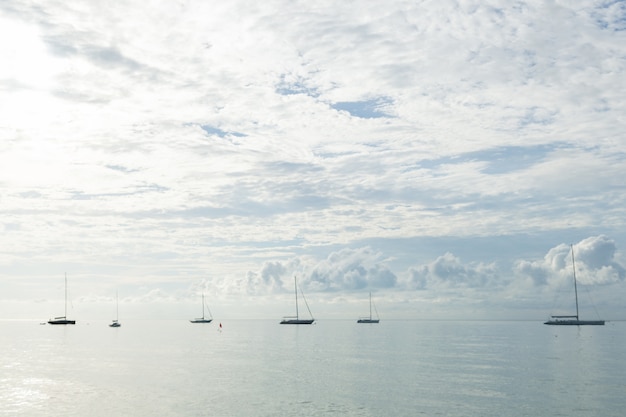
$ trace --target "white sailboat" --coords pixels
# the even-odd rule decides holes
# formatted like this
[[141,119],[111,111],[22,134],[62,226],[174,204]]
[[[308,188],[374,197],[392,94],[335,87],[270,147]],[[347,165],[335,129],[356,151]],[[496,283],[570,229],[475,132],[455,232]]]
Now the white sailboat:
[[554,315],[547,321],[543,324],[550,325],[604,325],[606,321],[602,320],[579,320],[579,310],[577,288],[576,273],[574,255],[573,245],[571,245],[571,254],[572,258],[573,276],[575,297],[576,315]]
[[205,317],[205,305],[204,294],[202,294],[202,317],[200,318],[196,318],[189,321],[192,323],[209,323],[213,321],[212,315],[207,305],[207,309],[210,317],[208,318]]
[[64,316],[58,317],[56,317],[53,319],[48,320],[48,323],[54,325],[73,325],[77,322],[74,320],[67,319],[67,276],[65,273],[65,301]]
[[109,327],[118,328],[116,327],[121,327],[121,323],[119,323],[119,308],[118,293],[116,290],[116,319],[113,320],[111,324],[109,324]]
[[371,292],[369,294],[369,317],[362,317],[357,320],[357,323],[379,323],[380,319],[379,321],[377,310],[374,304],[374,309],[376,312],[376,318],[372,318],[372,305],[373,305],[372,301]]
[[280,324],[297,324],[295,325],[304,324],[312,324],[315,320],[313,317],[307,302],[302,292],[302,296],[306,306],[311,317],[310,319],[300,319],[299,315],[298,304],[298,293],[297,280],[294,275],[295,298],[296,306],[296,316],[287,316],[283,318]]

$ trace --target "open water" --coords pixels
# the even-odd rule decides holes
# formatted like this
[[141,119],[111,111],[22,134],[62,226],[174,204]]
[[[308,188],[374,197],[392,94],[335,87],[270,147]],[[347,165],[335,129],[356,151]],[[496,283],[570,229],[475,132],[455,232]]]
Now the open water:
[[109,328],[106,322],[79,322],[74,326],[50,326],[28,321],[0,321],[0,416],[297,416],[569,416],[622,416],[626,407],[626,322],[610,322],[605,326],[574,327],[546,326],[538,322],[383,321],[379,324],[357,324],[353,321],[323,320],[312,326],[280,326],[277,321],[247,320],[222,321],[223,329],[219,332],[219,320],[209,324],[192,324],[185,321],[127,321],[119,328]]

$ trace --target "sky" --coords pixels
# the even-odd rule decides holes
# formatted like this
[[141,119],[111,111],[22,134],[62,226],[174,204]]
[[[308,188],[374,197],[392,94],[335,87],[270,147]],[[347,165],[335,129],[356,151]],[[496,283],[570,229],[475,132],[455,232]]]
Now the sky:
[[505,319],[538,320],[573,309],[571,244],[574,250],[582,317],[626,320],[626,83],[626,1],[280,1],[147,1],[85,2],[4,0],[0,8],[0,319],[42,319],[63,314],[64,276],[68,278],[68,316],[80,320],[110,319],[115,311],[115,293],[119,292],[120,318],[185,319],[200,315],[203,292],[216,319],[277,319],[294,313],[294,275],[316,319],[354,319],[367,313],[370,291],[382,319]]

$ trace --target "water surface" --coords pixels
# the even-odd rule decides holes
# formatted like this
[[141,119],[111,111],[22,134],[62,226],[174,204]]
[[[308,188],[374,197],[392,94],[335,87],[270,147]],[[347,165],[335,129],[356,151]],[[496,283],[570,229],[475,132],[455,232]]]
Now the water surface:
[[1,321],[0,416],[291,416],[435,416],[622,416],[626,403],[626,366],[622,358],[626,337],[626,323],[612,321],[605,326],[545,326],[538,322],[382,321],[378,324],[357,324],[353,321],[323,320],[311,326],[281,326],[276,321],[236,320],[210,324],[192,324],[185,321],[124,321],[119,329],[109,328],[106,322],[79,322],[74,326],[53,326],[25,321]]

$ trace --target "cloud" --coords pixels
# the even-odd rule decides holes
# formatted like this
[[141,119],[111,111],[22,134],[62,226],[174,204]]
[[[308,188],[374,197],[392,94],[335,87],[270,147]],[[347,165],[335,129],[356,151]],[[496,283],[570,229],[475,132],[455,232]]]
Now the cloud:
[[[583,285],[608,285],[623,282],[626,277],[626,269],[615,259],[616,249],[614,241],[603,235],[583,239],[573,246],[577,281]],[[562,285],[564,281],[571,280],[572,274],[571,249],[569,245],[561,244],[548,251],[543,260],[537,261],[518,261],[514,266],[514,271],[519,277],[531,279],[534,285],[540,286],[551,285],[549,286]]]
[[434,261],[428,264],[410,268],[408,272],[408,276],[407,285],[409,289],[415,289],[419,290],[432,289],[471,288],[485,288],[491,286],[494,291],[501,283],[498,279],[500,275],[500,271],[492,264],[475,263],[464,265],[459,258],[450,253],[447,253],[439,257]]
[[397,277],[386,264],[380,253],[375,252],[370,248],[365,247],[356,249],[345,248],[331,253],[324,259],[319,260],[311,257],[299,257],[284,261],[265,262],[259,271],[248,271],[245,280],[240,282],[247,294],[266,294],[292,292],[293,278],[297,277],[299,286],[307,292],[313,293],[361,291],[371,289],[377,290],[393,289],[397,281]]
[[[249,4],[235,0],[218,6],[202,2],[167,2],[148,8],[139,3],[53,2],[0,2],[0,104],[3,114],[0,136],[0,222],[5,251],[0,257],[4,276],[18,275],[32,264],[55,275],[69,267],[102,270],[104,282],[128,281],[185,293],[190,282],[214,276],[205,289],[248,296],[289,294],[294,273],[307,291],[336,295],[371,290],[442,292],[474,296],[483,290],[508,291],[548,288],[567,276],[567,246],[536,261],[540,247],[575,237],[609,235],[608,244],[579,242],[581,282],[623,282],[619,250],[626,238],[624,125],[626,56],[623,6],[620,2],[590,4],[483,2],[404,2],[350,4],[327,1],[306,5],[280,0]],[[512,271],[510,261],[522,257],[513,241],[524,240],[526,257]],[[134,275],[122,279],[109,271],[130,270]]]
[[366,247],[358,249],[345,249],[332,253],[324,260],[314,265],[306,277],[307,285],[317,291],[346,291],[362,290],[368,288],[382,289],[394,287],[398,278],[385,264],[381,254]]
[[601,235],[584,239],[575,245],[575,257],[577,276],[581,280],[583,284],[611,284],[623,281],[626,277],[626,268],[616,260],[616,245],[614,240],[610,239],[607,236]]
[[278,262],[266,262],[264,264],[259,272],[248,271],[244,283],[246,293],[255,295],[266,294],[281,293],[286,291],[285,281],[288,277],[288,273],[294,269],[293,265],[289,263],[285,264]]

